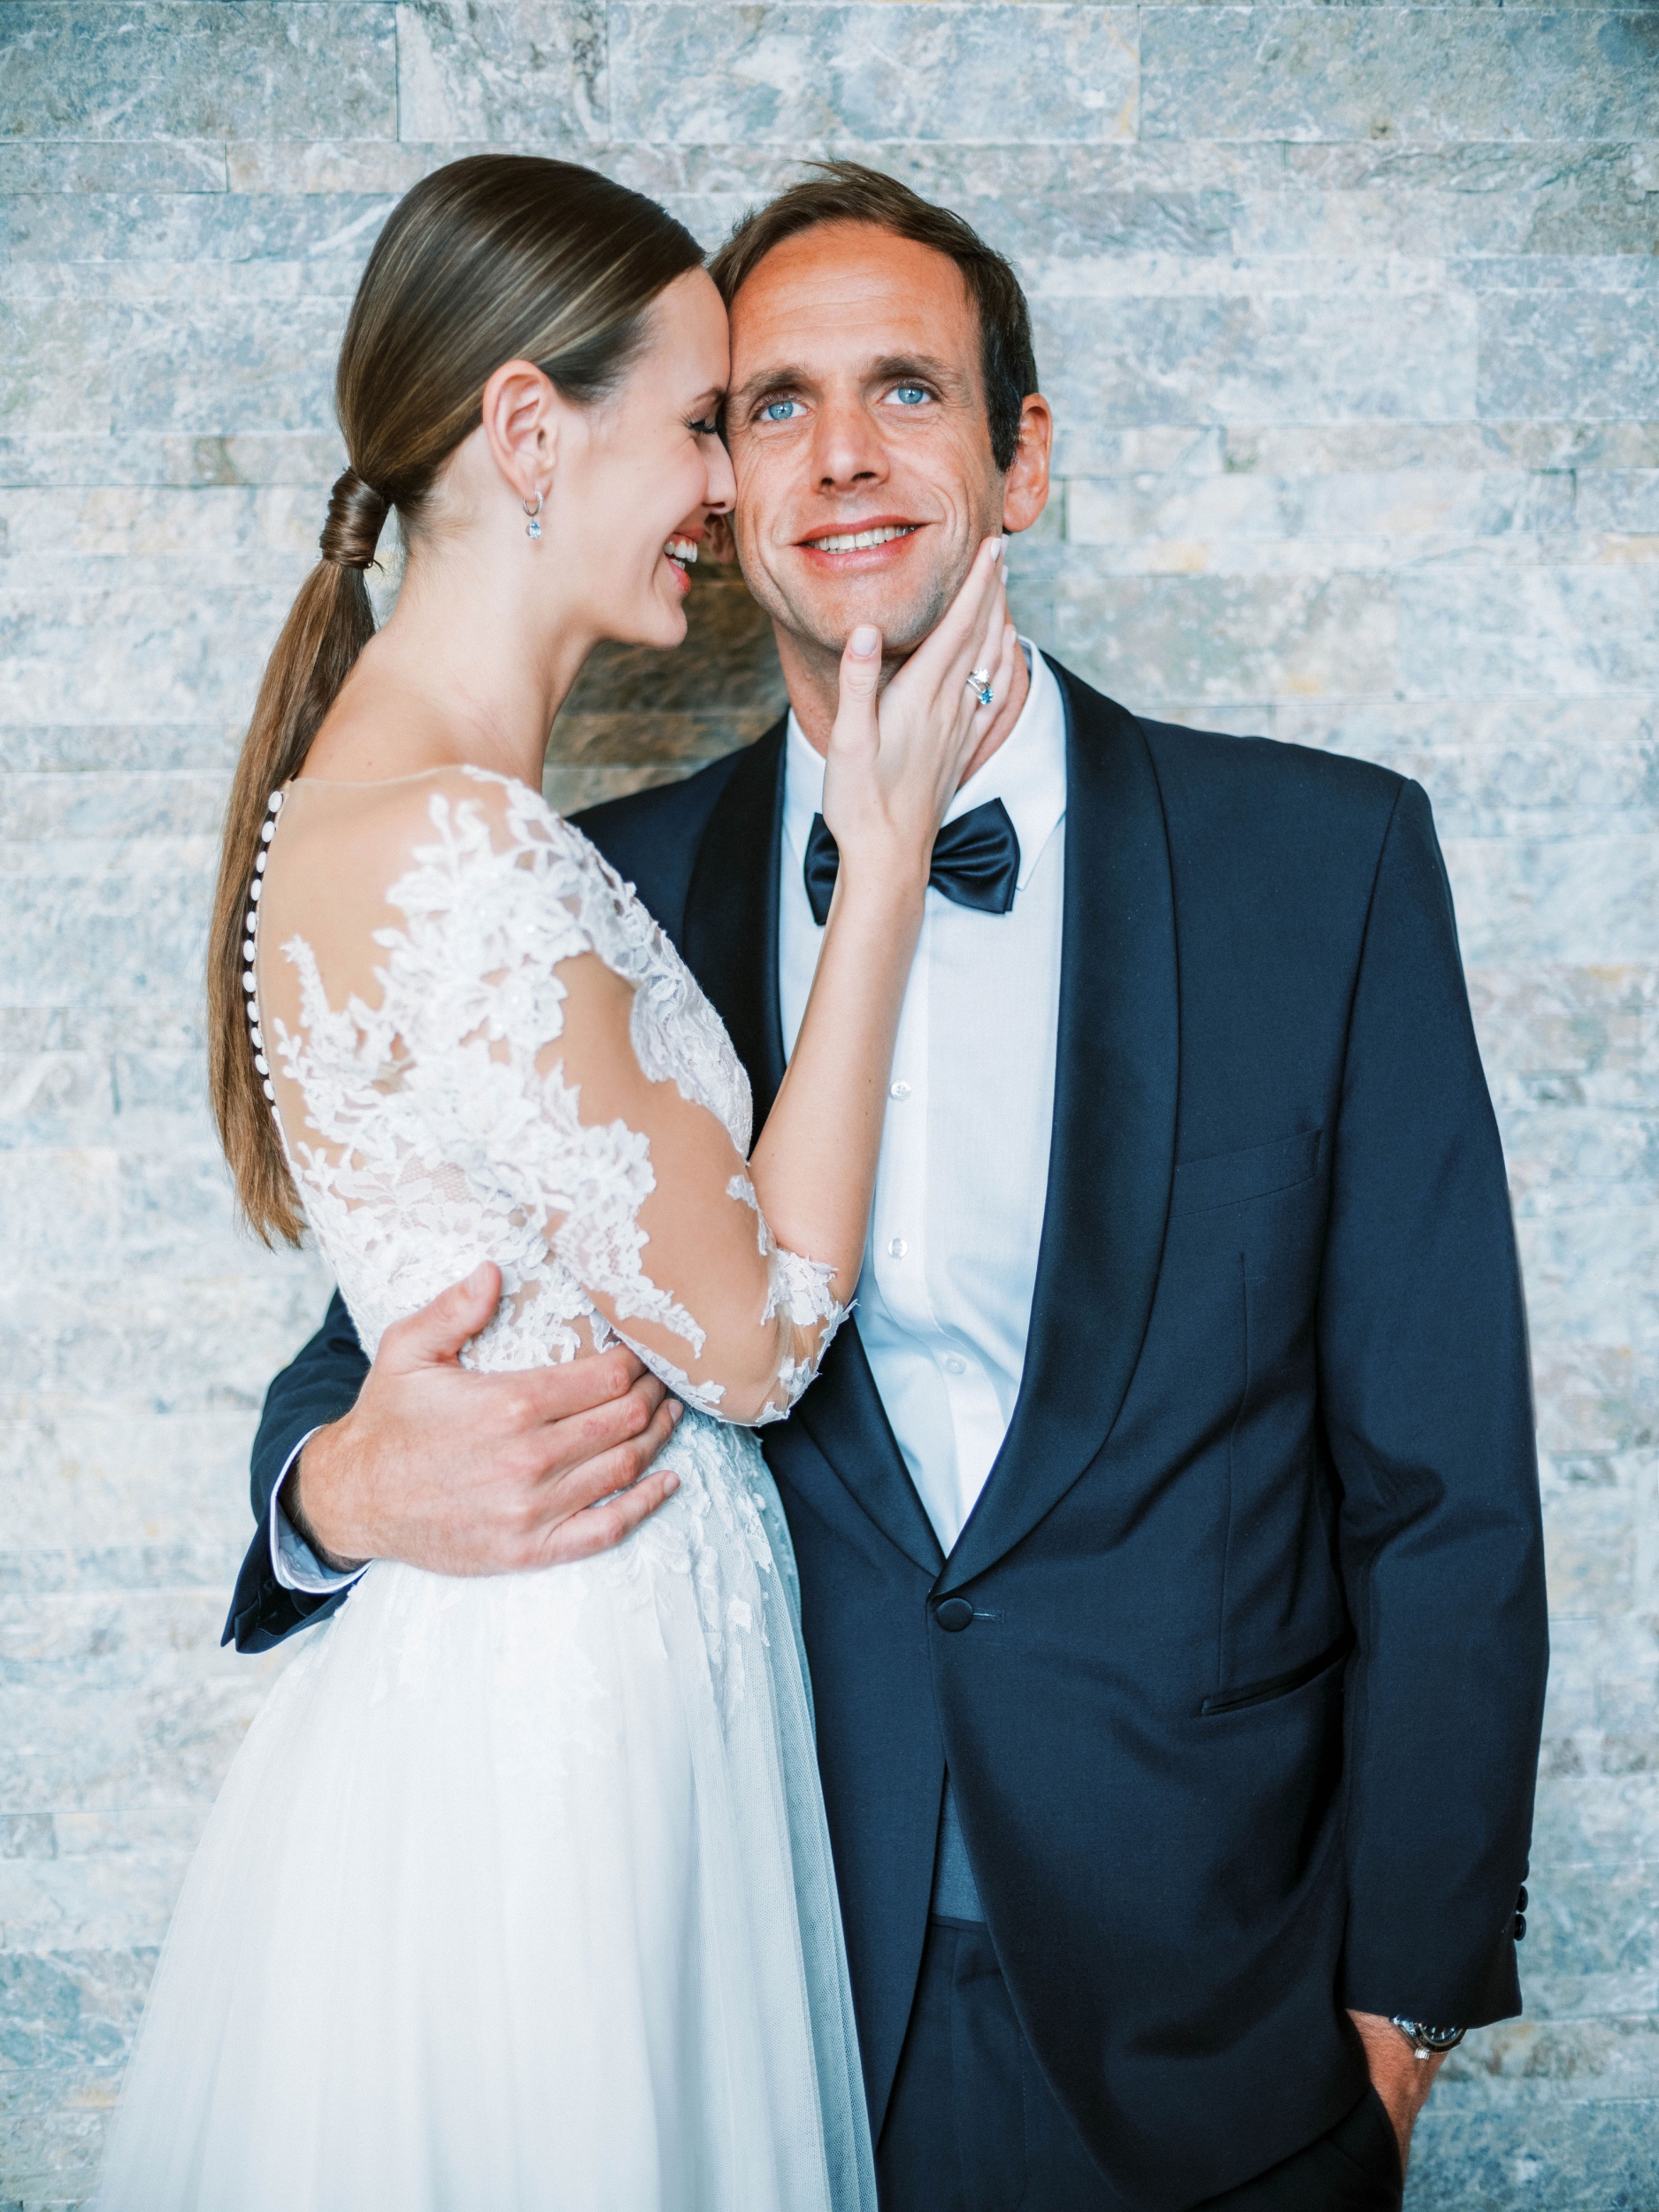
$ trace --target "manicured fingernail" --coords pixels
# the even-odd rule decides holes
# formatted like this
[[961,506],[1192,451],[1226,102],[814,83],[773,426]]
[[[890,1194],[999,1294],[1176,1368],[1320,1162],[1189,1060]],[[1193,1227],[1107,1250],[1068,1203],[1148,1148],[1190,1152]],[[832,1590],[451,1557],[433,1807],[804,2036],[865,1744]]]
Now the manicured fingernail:
[[488,1263],[481,1263],[467,1276],[464,1287],[473,1294],[480,1293],[486,1287]]
[[861,625],[855,628],[849,641],[850,652],[856,657],[869,657],[876,653],[879,641],[879,633],[873,626]]
[[664,1488],[665,1495],[671,1494],[680,1487],[680,1478],[670,1471],[664,1476]]
[[993,557],[994,561],[999,561],[1002,558],[1005,549],[1006,538],[999,536],[993,541],[995,549]]
[[685,1409],[683,1403],[678,1400],[671,1398],[668,1402],[671,1419],[677,1424],[683,1416]]

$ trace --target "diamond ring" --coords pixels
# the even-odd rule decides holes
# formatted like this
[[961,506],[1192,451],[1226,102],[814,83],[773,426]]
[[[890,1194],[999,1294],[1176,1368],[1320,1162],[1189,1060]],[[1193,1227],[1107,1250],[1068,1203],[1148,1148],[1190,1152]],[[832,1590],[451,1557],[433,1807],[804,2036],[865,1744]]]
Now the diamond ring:
[[972,670],[966,680],[967,687],[976,693],[979,705],[987,706],[993,703],[995,695],[991,684],[989,671],[979,669]]

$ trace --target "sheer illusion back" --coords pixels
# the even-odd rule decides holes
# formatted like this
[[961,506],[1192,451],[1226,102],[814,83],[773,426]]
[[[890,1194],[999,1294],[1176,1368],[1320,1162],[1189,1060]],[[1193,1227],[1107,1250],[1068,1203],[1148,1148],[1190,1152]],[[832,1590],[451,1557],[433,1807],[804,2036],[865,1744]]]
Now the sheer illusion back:
[[371,785],[298,780],[273,802],[266,868],[250,913],[256,1047],[301,1199],[372,1355],[384,1327],[489,1258],[504,1276],[501,1312],[469,1350],[470,1363],[494,1370],[552,1363],[619,1335],[691,1406],[749,1424],[781,1416],[810,1379],[841,1317],[826,1266],[776,1247],[745,1173],[751,1121],[749,1082],[716,1014],[657,925],[590,844],[522,783],[465,766]]

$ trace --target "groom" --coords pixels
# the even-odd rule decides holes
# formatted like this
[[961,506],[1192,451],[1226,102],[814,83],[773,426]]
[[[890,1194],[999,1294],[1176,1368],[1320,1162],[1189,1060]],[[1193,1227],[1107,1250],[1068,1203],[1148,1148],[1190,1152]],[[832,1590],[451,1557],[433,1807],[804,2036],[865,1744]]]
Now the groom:
[[[1542,1567],[1522,1303],[1501,1154],[1471,1026],[1448,887],[1424,794],[1393,774],[1347,759],[1144,723],[1029,648],[943,836],[901,1027],[858,1311],[792,1418],[763,1432],[798,1551],[818,1734],[887,2212],[1272,2212],[1397,2205],[1409,2125],[1455,2032],[1517,2011],[1516,1959],[1546,1657]],[[835,863],[817,818],[842,641],[856,621],[877,622],[895,664],[939,619],[984,534],[1033,524],[1046,501],[1050,427],[1013,272],[958,219],[873,173],[837,164],[747,219],[712,265],[731,308],[737,548],[749,588],[773,619],[793,711],[761,741],[683,781],[593,810],[582,825],[664,924],[727,1024],[765,1116],[803,1015]],[[535,1377],[474,1377],[454,1363],[495,1291],[488,1271],[388,1334],[370,1372],[342,1308],[272,1388],[253,1460],[259,1522],[227,1632],[261,1649],[326,1607],[364,1557],[483,1572],[566,1558],[623,1532],[628,1502],[595,1507],[657,1448],[671,1411],[621,1354]]]

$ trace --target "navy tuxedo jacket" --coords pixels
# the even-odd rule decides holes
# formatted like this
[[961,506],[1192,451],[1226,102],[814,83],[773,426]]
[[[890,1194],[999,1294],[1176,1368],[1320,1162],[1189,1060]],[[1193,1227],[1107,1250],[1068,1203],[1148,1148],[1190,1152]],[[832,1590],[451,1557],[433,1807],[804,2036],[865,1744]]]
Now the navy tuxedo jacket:
[[[1064,930],[1052,1164],[1024,1382],[1002,1451],[948,1562],[908,1477],[852,1325],[789,1420],[762,1432],[798,1552],[818,1736],[873,2129],[879,2131],[913,1998],[948,1762],[985,1911],[1018,2014],[1049,2081],[1125,2204],[1176,2212],[1263,2170],[1337,2122],[1366,2082],[1344,2007],[1476,2026],[1518,2010],[1513,1926],[1526,1857],[1546,1663],[1544,1585],[1524,1311],[1502,1161],[1467,1005],[1449,891],[1423,791],[1378,767],[1300,749],[1145,724],[1061,671],[1069,716]],[[758,1127],[782,1076],[776,943],[782,727],[687,780],[595,808],[581,824],[665,926],[724,1018],[753,1081]],[[349,1406],[365,1371],[338,1300],[323,1331],[273,1386],[253,1458],[257,1535],[227,1632],[259,1649],[321,1608],[275,1585],[262,1525],[272,1484],[297,1438]]]

